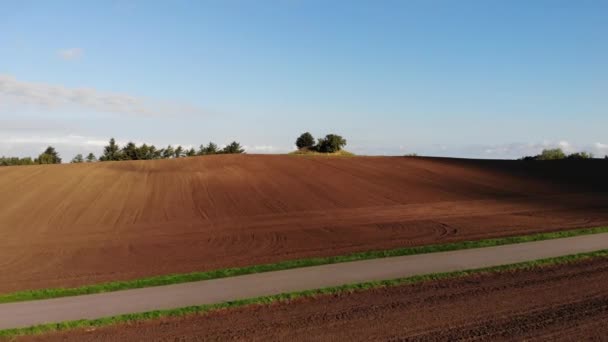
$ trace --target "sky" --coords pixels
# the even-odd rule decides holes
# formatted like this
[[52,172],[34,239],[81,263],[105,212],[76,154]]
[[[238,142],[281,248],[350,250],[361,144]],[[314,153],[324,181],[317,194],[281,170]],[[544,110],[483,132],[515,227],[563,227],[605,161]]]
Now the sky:
[[544,148],[561,147],[568,152],[586,150],[600,156],[608,153],[608,1],[561,0],[509,1],[490,0],[316,1],[293,0],[273,1],[111,1],[46,1],[12,0],[0,2],[0,155],[34,156],[51,144],[68,160],[77,153],[99,153],[111,136],[122,142],[193,146],[213,141],[221,145],[237,140],[251,153],[282,153],[292,151],[298,134],[309,130],[316,138],[331,132],[347,138],[347,149],[358,154],[383,155],[411,154],[477,158],[515,158],[540,152]]

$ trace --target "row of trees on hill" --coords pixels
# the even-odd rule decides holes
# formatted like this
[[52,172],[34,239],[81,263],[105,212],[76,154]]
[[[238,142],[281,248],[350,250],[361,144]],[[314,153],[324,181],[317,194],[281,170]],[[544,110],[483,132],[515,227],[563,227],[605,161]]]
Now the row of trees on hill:
[[[540,154],[533,156],[526,156],[520,159],[528,161],[533,160],[556,160],[567,159],[574,160],[589,159],[593,159],[594,155],[591,153],[583,152],[579,152],[567,154],[560,148],[553,149],[544,149]],[[605,156],[604,159],[608,159],[608,156]]]
[[28,165],[45,164],[59,164],[62,160],[59,155],[57,151],[52,146],[48,146],[37,158],[32,159],[31,157],[17,158],[19,157],[0,157],[0,166]]
[[[143,160],[177,158],[217,154],[238,154],[246,152],[239,143],[235,141],[220,149],[218,145],[212,142],[206,145],[202,145],[197,149],[192,148],[188,149],[179,145],[175,147],[171,145],[159,149],[152,145],[143,144],[139,146],[132,142],[127,143],[124,147],[119,146],[113,137],[104,148],[102,155],[98,159],[93,153],[89,153],[86,157],[81,154],[77,154],[71,161],[71,163],[78,163],[104,161]],[[62,160],[55,148],[50,146],[35,159],[28,157],[23,158],[13,157],[0,157],[0,166],[26,165],[47,164],[60,164]]]
[[113,137],[104,148],[103,153],[99,158],[99,161],[141,160],[164,159],[188,157],[215,154],[239,154],[245,152],[239,143],[235,141],[220,149],[217,144],[211,142],[207,145],[200,145],[199,150],[192,148],[188,149],[179,145],[174,148],[171,144],[165,148],[157,148],[153,145],[143,144],[139,146],[132,142],[127,143],[124,147],[120,147]]
[[340,151],[347,143],[346,139],[339,135],[333,134],[328,134],[323,138],[319,138],[315,143],[315,139],[310,132],[305,132],[299,136],[296,140],[296,145],[298,149],[303,150],[307,150],[325,153],[332,153]]

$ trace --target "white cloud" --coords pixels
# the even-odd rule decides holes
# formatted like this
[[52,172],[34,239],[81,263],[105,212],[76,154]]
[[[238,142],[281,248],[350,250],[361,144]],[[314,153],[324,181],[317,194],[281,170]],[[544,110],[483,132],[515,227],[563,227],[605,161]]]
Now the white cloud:
[[58,52],[59,57],[66,61],[77,60],[81,58],[83,56],[84,52],[81,48],[70,48],[66,49],[63,49]]
[[288,152],[293,151],[293,149],[273,146],[271,145],[255,145],[253,146],[243,146],[244,149],[249,153],[260,153],[264,154],[271,153],[269,154],[276,153],[284,153]]
[[515,143],[484,146],[477,147],[473,146],[468,148],[471,154],[475,154],[478,150],[483,149],[485,157],[498,158],[517,158],[525,156],[537,155],[542,152],[543,149],[560,148],[566,153],[585,152],[593,153],[597,157],[602,157],[606,154],[608,154],[608,144],[603,144],[598,142],[594,144],[577,144],[563,140],[556,142],[546,141],[538,143]]
[[40,145],[65,144],[73,145],[94,146],[103,146],[108,143],[105,141],[97,140],[77,135],[68,135],[66,136],[53,137],[45,136],[14,137],[0,139],[0,143],[3,144],[15,145],[22,144],[36,144]]
[[596,152],[597,156],[606,155],[608,155],[608,144],[604,144],[598,142],[594,144],[594,149]]
[[0,102],[9,101],[14,105],[36,106],[47,110],[71,107],[83,108],[101,112],[119,113],[142,116],[171,116],[187,114],[189,115],[206,114],[203,110],[190,105],[155,101],[126,94],[102,92],[92,88],[70,88],[58,85],[20,81],[9,75],[0,75]]
[[0,155],[25,157],[24,156],[35,157],[49,145],[56,147],[60,154],[65,158],[81,153],[85,153],[92,152],[96,154],[102,152],[102,147],[106,145],[109,139],[102,139],[95,137],[84,136],[75,134],[56,135],[54,134],[0,134]]

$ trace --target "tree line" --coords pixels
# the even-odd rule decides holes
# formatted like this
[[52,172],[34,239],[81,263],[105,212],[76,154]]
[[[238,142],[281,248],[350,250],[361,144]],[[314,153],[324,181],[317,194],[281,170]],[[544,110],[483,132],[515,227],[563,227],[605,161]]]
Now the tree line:
[[[567,154],[560,148],[556,148],[554,149],[544,149],[540,154],[533,156],[526,156],[521,158],[520,160],[530,161],[533,160],[560,160],[565,159],[572,160],[593,159],[595,156],[591,153],[583,152],[579,152]],[[608,154],[603,158],[608,160]]]
[[[89,153],[85,158],[82,154],[77,154],[70,162],[74,163],[114,161],[139,160],[166,159],[218,154],[240,154],[246,152],[239,143],[235,141],[220,149],[217,144],[210,142],[206,145],[200,145],[199,149],[189,148],[185,148],[180,145],[174,147],[170,145],[165,148],[157,148],[153,145],[143,144],[139,146],[132,142],[127,143],[123,148],[116,143],[115,138],[111,138],[108,145],[104,146],[103,153],[97,158],[93,153]],[[27,157],[23,158],[13,157],[0,157],[0,166],[26,165],[47,164],[60,164],[62,160],[59,154],[54,147],[50,146],[36,158]]]
[[58,164],[63,162],[58,153],[53,146],[48,146],[38,157],[33,159],[30,157],[18,158],[20,157],[0,157],[0,166],[26,165],[47,164]]
[[[103,153],[99,158],[99,161],[143,160],[162,159],[178,158],[218,154],[239,154],[245,152],[239,143],[235,141],[220,149],[217,144],[210,142],[206,145],[202,145],[197,149],[192,148],[188,149],[179,145],[175,147],[169,145],[165,148],[157,148],[153,145],[143,144],[139,146],[132,142],[127,143],[122,149],[117,143],[113,137],[104,148]],[[89,157],[94,158],[90,153],[86,160],[89,161]]]

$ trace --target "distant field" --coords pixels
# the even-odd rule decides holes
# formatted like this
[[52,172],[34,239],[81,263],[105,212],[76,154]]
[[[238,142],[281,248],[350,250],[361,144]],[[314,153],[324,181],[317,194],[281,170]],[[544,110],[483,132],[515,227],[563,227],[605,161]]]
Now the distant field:
[[608,171],[608,163],[603,161],[553,162],[486,161],[431,158],[374,157],[333,158],[329,157],[295,158],[291,156],[250,155],[222,155],[171,160],[0,168],[0,264],[4,273],[0,280],[0,293],[22,290],[64,286],[68,287],[172,273],[180,273],[259,264],[309,257],[339,255],[361,251],[422,245],[604,225],[608,224],[608,186],[604,178]]

